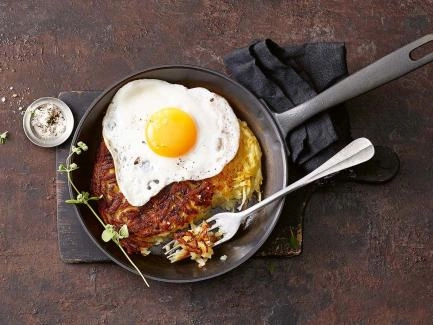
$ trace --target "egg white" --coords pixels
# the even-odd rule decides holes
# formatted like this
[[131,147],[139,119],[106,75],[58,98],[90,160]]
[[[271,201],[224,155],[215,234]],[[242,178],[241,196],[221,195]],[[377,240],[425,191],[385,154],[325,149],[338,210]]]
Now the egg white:
[[[184,86],[154,79],[143,79],[130,82],[118,90],[108,108],[103,121],[103,136],[105,143],[113,158],[114,162],[117,182],[120,190],[131,205],[136,206],[141,206],[145,204],[154,196],[170,183],[188,180],[199,180],[211,177],[220,173],[226,164],[234,158],[238,149],[240,133],[238,120],[228,102],[222,97],[204,88],[195,88],[189,89]],[[145,134],[145,129],[150,117],[154,112],[169,107],[179,108],[187,113],[194,119],[197,129],[197,140],[193,148],[184,155],[176,158],[163,157],[152,151],[146,143]]]

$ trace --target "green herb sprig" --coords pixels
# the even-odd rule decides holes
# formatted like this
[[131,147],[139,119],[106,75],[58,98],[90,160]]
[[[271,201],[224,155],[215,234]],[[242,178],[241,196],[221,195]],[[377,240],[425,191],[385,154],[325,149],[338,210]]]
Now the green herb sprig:
[[6,142],[8,135],[8,131],[6,131],[1,134],[0,135],[0,144],[4,144]]
[[127,225],[125,223],[118,231],[112,224],[106,224],[92,207],[89,202],[99,200],[103,196],[91,197],[89,193],[84,191],[79,191],[73,182],[71,177],[71,173],[79,168],[76,163],[70,163],[70,159],[74,154],[79,155],[83,152],[88,150],[88,146],[84,142],[80,141],[76,146],[72,146],[71,152],[66,159],[66,163],[58,165],[58,172],[66,174],[69,183],[77,194],[76,198],[67,200],[64,202],[71,204],[84,204],[88,208],[101,224],[104,228],[101,237],[104,242],[108,242],[111,240],[116,244],[131,264],[139,274],[147,286],[149,287],[148,283],[141,272],[120,244],[120,240],[128,237],[129,233]]
[[294,232],[293,231],[292,227],[290,227],[290,232],[289,245],[291,249],[296,250],[299,248],[299,244],[296,236]]

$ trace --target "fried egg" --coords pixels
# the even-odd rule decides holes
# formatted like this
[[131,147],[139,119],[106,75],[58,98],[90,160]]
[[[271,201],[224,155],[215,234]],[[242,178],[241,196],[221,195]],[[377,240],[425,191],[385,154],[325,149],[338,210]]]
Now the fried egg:
[[239,144],[240,133],[238,120],[228,102],[222,97],[204,88],[187,88],[181,85],[154,79],[143,79],[129,82],[118,90],[108,108],[103,120],[103,135],[104,141],[114,160],[116,177],[119,188],[129,203],[134,206],[142,206],[169,184],[186,180],[199,180],[211,177],[220,173],[227,163],[235,157]]

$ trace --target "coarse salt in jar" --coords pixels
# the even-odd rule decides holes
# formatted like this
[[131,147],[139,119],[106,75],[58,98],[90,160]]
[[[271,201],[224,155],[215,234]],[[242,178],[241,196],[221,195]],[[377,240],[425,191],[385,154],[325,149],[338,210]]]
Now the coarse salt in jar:
[[74,119],[70,108],[62,101],[56,98],[49,97],[46,97],[35,100],[27,109],[23,118],[23,125],[25,133],[29,140],[35,144],[44,147],[53,147],[59,145],[68,139],[67,138],[71,135],[74,124]]

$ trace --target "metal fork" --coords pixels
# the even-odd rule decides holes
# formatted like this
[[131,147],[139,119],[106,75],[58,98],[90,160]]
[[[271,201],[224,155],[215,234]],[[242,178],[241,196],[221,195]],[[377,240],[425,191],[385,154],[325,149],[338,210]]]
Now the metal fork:
[[[205,221],[208,223],[215,222],[208,231],[213,231],[217,229],[222,234],[222,238],[215,242],[212,246],[216,246],[229,240],[236,234],[241,224],[245,221],[248,216],[272,202],[298,189],[319,179],[364,162],[373,157],[374,153],[374,147],[368,139],[364,138],[358,138],[349,144],[328,160],[312,172],[295,182],[261,201],[247,209],[239,212],[224,212],[216,214]],[[166,250],[165,254],[170,256],[175,253],[180,246],[176,241],[172,241],[163,247]]]

